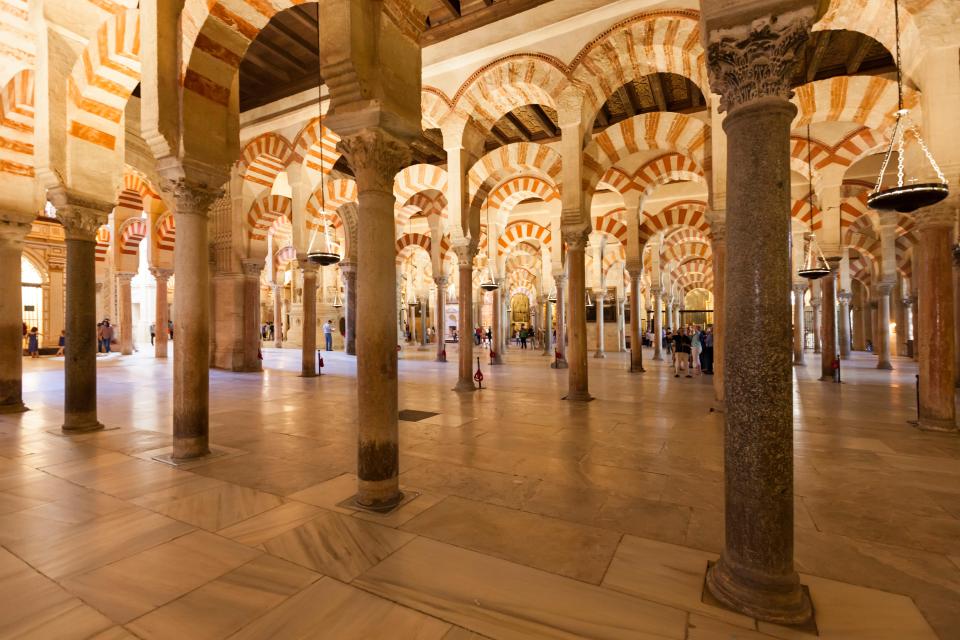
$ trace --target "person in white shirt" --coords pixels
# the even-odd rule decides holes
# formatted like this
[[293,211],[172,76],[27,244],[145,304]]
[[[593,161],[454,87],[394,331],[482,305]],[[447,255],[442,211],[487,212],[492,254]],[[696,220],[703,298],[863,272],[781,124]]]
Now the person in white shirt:
[[332,341],[333,329],[334,329],[332,320],[328,320],[323,326],[323,331],[325,342],[325,351],[332,351]]

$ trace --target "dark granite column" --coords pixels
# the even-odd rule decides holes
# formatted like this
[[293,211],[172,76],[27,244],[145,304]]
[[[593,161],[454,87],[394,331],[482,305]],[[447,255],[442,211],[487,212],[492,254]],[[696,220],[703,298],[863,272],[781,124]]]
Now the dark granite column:
[[725,412],[726,402],[725,382],[726,340],[727,329],[726,310],[727,291],[726,287],[727,269],[727,233],[726,216],[725,211],[722,216],[718,214],[711,222],[711,230],[710,237],[713,256],[714,284],[714,321],[713,383],[715,399],[713,408],[720,413]]
[[804,319],[805,314],[804,309],[805,304],[804,299],[808,284],[796,284],[793,286],[794,298],[794,348],[793,361],[794,365],[805,365],[805,359],[804,348],[805,334]]
[[709,592],[724,604],[753,617],[776,623],[800,623],[811,617],[811,605],[800,584],[793,557],[793,439],[790,292],[791,281],[790,230],[790,131],[797,109],[790,101],[790,83],[809,33],[813,9],[753,20],[748,26],[709,31],[708,64],[712,89],[721,96],[721,110],[728,112],[722,124],[727,136],[727,165],[737,169],[727,174],[725,309],[725,543],[720,559],[706,575]]
[[634,265],[630,272],[630,309],[631,313],[630,322],[630,338],[631,342],[630,351],[631,363],[630,372],[644,372],[643,363],[641,327],[641,315],[643,310],[640,304],[642,269],[641,265]]
[[589,228],[563,231],[563,239],[566,245],[569,282],[569,322],[567,327],[569,332],[568,361],[569,365],[568,378],[568,392],[564,399],[574,401],[588,401],[592,399],[588,389],[587,342],[586,311],[585,307],[586,293],[585,250],[589,235]]
[[358,505],[375,510],[389,510],[403,499],[399,488],[398,403],[397,355],[396,348],[395,239],[393,182],[396,174],[409,158],[410,152],[407,144],[382,129],[371,128],[343,138],[338,147],[347,159],[356,176],[358,190],[357,283],[357,312],[358,488],[355,500]]
[[23,360],[21,262],[23,241],[31,229],[30,221],[0,219],[0,414],[22,412],[27,410],[22,401],[22,358]]
[[65,229],[67,257],[66,274],[65,402],[63,432],[68,433],[84,432],[104,428],[97,418],[97,367],[95,246],[97,229],[105,222],[113,204],[99,202],[64,188],[48,190],[48,198],[57,209],[57,215]]

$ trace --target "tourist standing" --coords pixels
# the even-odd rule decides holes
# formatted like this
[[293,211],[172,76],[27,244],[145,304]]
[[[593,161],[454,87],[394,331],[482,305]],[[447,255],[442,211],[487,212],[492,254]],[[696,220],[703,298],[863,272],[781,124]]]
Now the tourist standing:
[[333,343],[332,338],[334,326],[332,321],[330,318],[323,326],[323,331],[325,343],[325,351],[332,351],[332,347]]
[[61,333],[58,342],[58,349],[55,355],[58,356],[65,356],[65,331],[61,331]]
[[110,325],[109,320],[104,320],[101,332],[104,353],[111,354],[111,345],[114,334],[114,328]]
[[28,347],[28,352],[31,358],[39,358],[39,335],[37,327],[32,327],[27,337]]
[[700,331],[699,326],[695,325],[691,331],[690,339],[691,343],[691,370],[696,372],[697,375],[702,375],[702,367],[700,357],[702,350],[701,334]]

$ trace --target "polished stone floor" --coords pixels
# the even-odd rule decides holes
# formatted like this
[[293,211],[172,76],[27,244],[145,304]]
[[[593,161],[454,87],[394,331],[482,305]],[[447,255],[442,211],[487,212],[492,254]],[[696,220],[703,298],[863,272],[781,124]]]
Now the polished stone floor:
[[[298,351],[265,349],[265,374],[211,373],[212,437],[219,455],[178,469],[152,459],[169,450],[171,366],[144,353],[99,361],[99,415],[110,430],[83,436],[61,437],[62,359],[25,360],[25,397],[32,411],[0,420],[0,638],[447,638],[670,638],[696,640],[812,637],[797,630],[771,626],[700,602],[704,568],[722,546],[722,418],[711,410],[711,378],[674,378],[664,363],[647,362],[647,374],[629,375],[625,353],[590,361],[592,403],[560,402],[567,380],[537,352],[509,350],[504,367],[483,366],[486,389],[475,394],[455,395],[456,363],[432,363],[433,351],[404,350],[401,362],[401,408],[435,413],[419,422],[401,422],[402,485],[414,498],[389,516],[356,512],[340,504],[354,492],[355,375],[353,358],[330,353],[322,378],[300,379]],[[914,363],[896,359],[893,372],[875,370],[873,357],[858,353],[844,368],[845,385],[817,382],[818,363],[810,353],[810,366],[796,369],[796,556],[804,581],[811,589],[821,638],[897,639],[957,638],[960,625],[960,437],[919,433],[906,422],[915,415]]]

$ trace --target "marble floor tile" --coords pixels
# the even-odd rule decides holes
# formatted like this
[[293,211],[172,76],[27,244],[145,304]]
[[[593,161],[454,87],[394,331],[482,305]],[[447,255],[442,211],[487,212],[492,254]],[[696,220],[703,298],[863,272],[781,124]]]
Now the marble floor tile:
[[[714,618],[692,613],[688,621],[687,640],[771,640],[773,637],[754,630],[730,624]],[[813,636],[807,636],[808,640],[813,640]]]
[[419,494],[412,500],[402,504],[394,510],[388,513],[380,513],[360,510],[353,512],[352,517],[390,527],[399,527],[445,498],[437,494],[420,491],[409,487],[401,486],[401,490],[405,492],[415,492]]
[[214,640],[227,637],[319,579],[320,575],[284,560],[265,554],[224,574],[193,591],[138,618],[126,626],[141,638],[148,639],[187,638],[194,640]]
[[[599,584],[620,540],[620,534],[615,532],[456,497],[448,497],[404,525],[402,529],[437,540],[561,575],[592,583]],[[530,531],[537,531],[537,536],[531,536]]]
[[298,502],[287,502],[279,506],[220,530],[218,534],[249,546],[257,546],[316,517],[322,510],[318,507]]
[[306,503],[332,511],[348,514],[352,514],[356,509],[339,506],[340,503],[356,494],[358,481],[355,474],[343,474],[336,477],[289,495],[290,499]]
[[86,573],[74,575],[62,581],[64,588],[94,606],[117,623],[123,624],[196,588],[249,561],[262,552],[257,551],[204,531],[196,531],[132,556]]
[[233,640],[258,640],[262,638],[353,640],[371,640],[375,638],[402,638],[406,640],[441,640],[450,629],[450,624],[325,577],[283,603],[230,637]]
[[282,496],[286,496],[306,488],[326,479],[340,475],[343,471],[327,473],[314,466],[259,454],[252,453],[247,455],[221,460],[214,460],[209,463],[191,469],[192,473],[218,479],[235,484]]
[[204,491],[158,504],[154,504],[151,509],[172,518],[212,531],[225,528],[282,504],[283,499],[275,495],[236,485],[225,484]]
[[[687,612],[639,599],[616,592],[424,538],[417,538],[359,577],[354,584],[368,591],[490,637],[504,640],[540,638],[590,638],[594,640],[621,639],[641,640],[684,637]],[[455,572],[437,571],[435,567],[457,567]]]
[[263,543],[263,547],[272,554],[347,583],[364,571],[382,560],[414,538],[412,534],[366,522],[341,514],[322,510],[315,518],[301,525]]

